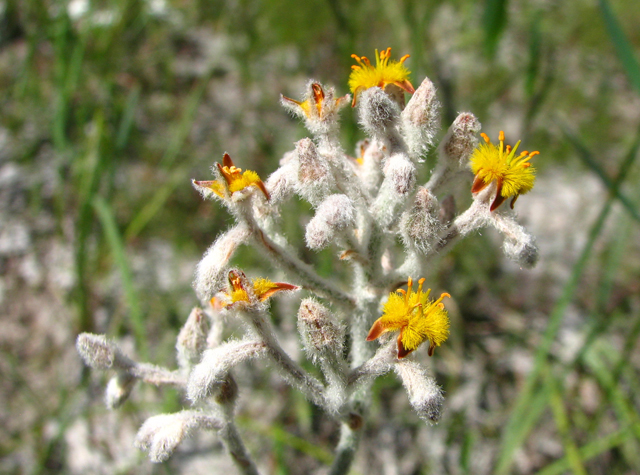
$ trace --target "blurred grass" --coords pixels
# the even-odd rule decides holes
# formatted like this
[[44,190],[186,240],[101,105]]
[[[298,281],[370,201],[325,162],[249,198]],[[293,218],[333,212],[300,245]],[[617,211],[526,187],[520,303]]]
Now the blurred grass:
[[[539,170],[565,169],[578,178],[588,173],[597,176],[609,193],[589,230],[582,222],[574,232],[587,238],[556,302],[535,301],[536,308],[551,307],[545,333],[531,346],[530,329],[497,336],[534,356],[534,368],[522,382],[484,368],[493,384],[517,389],[499,414],[485,414],[482,423],[460,414],[432,430],[450,431],[449,450],[459,450],[460,472],[474,473],[474,454],[489,440],[499,449],[494,473],[512,473],[519,449],[531,451],[539,429],[551,427],[565,451],[556,461],[548,456],[538,473],[590,473],[607,454],[622,454],[609,473],[629,473],[640,470],[637,451],[640,438],[634,359],[640,328],[632,292],[639,276],[629,269],[637,254],[638,197],[630,185],[637,182],[637,140],[615,171],[622,145],[634,140],[638,126],[637,99],[640,88],[637,31],[629,28],[640,20],[637,2],[599,0],[599,10],[589,3],[566,4],[537,2],[525,5],[503,0],[470,1],[326,2],[199,1],[167,2],[165,13],[153,13],[149,2],[134,0],[91,2],[84,16],[74,19],[69,13],[70,2],[6,1],[0,3],[0,102],[3,107],[0,123],[18,142],[11,156],[34,176],[31,212],[34,220],[53,215],[56,238],[72,242],[76,286],[67,299],[75,308],[74,331],[110,331],[115,334],[133,334],[139,355],[171,360],[172,338],[194,302],[187,279],[172,290],[162,289],[136,266],[154,239],[166,240],[182,260],[196,259],[225,225],[225,211],[203,202],[190,188],[189,177],[208,174],[207,168],[227,149],[243,168],[257,168],[265,177],[303,131],[277,107],[277,93],[296,94],[309,76],[334,85],[344,94],[352,53],[372,55],[374,49],[392,46],[398,55],[409,53],[415,85],[426,73],[437,83],[445,128],[458,110],[472,110],[490,132],[509,125],[521,130],[530,146],[541,150]],[[31,429],[41,448],[33,473],[65,473],[54,458],[74,414],[67,387],[53,388],[62,404],[49,405],[22,372],[12,349],[5,377],[31,395],[28,404],[39,408],[40,421],[13,436],[11,450],[29,442]],[[489,240],[474,240],[455,252],[441,271],[469,296],[460,308],[474,308],[473,289],[484,287],[526,318],[532,313],[508,298],[513,282],[504,280]],[[246,427],[272,441],[279,470],[298,451],[325,464],[333,455],[304,438],[315,430],[304,405],[294,403],[302,434],[287,433],[285,424],[260,427],[248,420]],[[577,308],[583,316],[585,338],[576,356],[566,362],[557,360],[553,349],[570,308]],[[460,365],[489,356],[483,346],[487,334],[474,334],[475,315],[464,313],[459,331]],[[593,379],[602,393],[601,409],[593,416],[584,415],[567,380],[570,376]],[[37,172],[50,149],[56,172],[53,195],[39,194],[48,184]],[[345,112],[345,148],[349,153],[361,135],[352,116]],[[305,257],[320,264],[324,275],[333,275],[331,251]],[[441,372],[437,379],[451,383],[451,393],[463,384],[459,375]],[[53,437],[44,435],[47,417],[62,423]],[[260,257],[247,252],[239,263],[260,266]],[[288,236],[300,240],[300,222],[289,222]],[[559,111],[569,125],[558,131],[551,125]],[[103,288],[112,274],[118,276],[117,290]],[[509,420],[502,428],[488,430],[492,420]],[[108,312],[106,323],[96,316],[98,308]],[[110,11],[115,11],[111,21],[96,21]],[[617,201],[625,208],[622,216],[614,212]],[[300,216],[310,212],[301,204]]]

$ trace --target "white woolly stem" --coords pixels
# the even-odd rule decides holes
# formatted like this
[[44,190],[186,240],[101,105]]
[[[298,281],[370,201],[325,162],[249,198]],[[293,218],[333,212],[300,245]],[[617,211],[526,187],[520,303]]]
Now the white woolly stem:
[[259,475],[259,472],[253,460],[248,452],[233,420],[228,420],[218,432],[220,438],[240,472],[242,475]]
[[277,339],[267,315],[259,309],[248,309],[242,313],[265,346],[267,353],[276,366],[287,381],[303,393],[307,398],[320,407],[325,407],[325,388],[323,384],[314,377],[309,374],[296,363],[291,358],[282,348]]

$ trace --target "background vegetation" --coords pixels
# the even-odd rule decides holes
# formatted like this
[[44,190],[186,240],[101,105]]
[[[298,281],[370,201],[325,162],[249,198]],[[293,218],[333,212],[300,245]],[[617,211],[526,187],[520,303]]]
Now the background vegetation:
[[[104,376],[86,372],[72,346],[79,331],[92,331],[118,337],[128,352],[157,363],[172,364],[175,335],[197,301],[190,286],[196,261],[230,219],[220,207],[201,200],[188,183],[190,178],[208,179],[210,166],[227,150],[238,165],[267,176],[305,130],[278,106],[279,93],[297,98],[309,77],[346,92],[352,53],[372,57],[374,48],[394,47],[394,58],[408,53],[414,86],[428,75],[438,86],[444,132],[459,110],[473,111],[493,140],[502,128],[509,139],[541,152],[535,160],[540,174],[535,190],[517,202],[519,217],[538,237],[542,258],[534,271],[523,271],[504,261],[491,232],[467,239],[431,273],[431,286],[454,294],[452,337],[429,363],[447,393],[446,415],[437,427],[427,427],[416,418],[393,376],[376,385],[376,397],[354,473],[414,474],[449,473],[631,474],[640,472],[640,348],[640,223],[637,155],[640,136],[640,2],[629,0],[520,1],[496,0],[309,1],[211,0],[0,0],[0,375],[0,470],[4,473],[223,473],[229,463],[215,437],[196,436],[168,463],[153,466],[132,445],[135,432],[146,416],[182,407],[181,395],[141,387],[119,412],[109,413],[101,403]],[[269,473],[306,473],[330,461],[338,427],[263,368],[246,368],[238,379],[261,390],[242,393],[240,411],[249,447]],[[343,113],[344,145],[351,150],[361,135],[349,111]],[[248,268],[261,266],[259,257],[247,252],[238,264]],[[295,332],[295,322],[284,301],[281,324]]]

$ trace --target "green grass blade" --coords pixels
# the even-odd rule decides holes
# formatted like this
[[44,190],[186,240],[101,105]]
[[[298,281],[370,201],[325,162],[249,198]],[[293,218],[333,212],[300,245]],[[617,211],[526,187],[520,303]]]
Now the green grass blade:
[[[580,456],[582,460],[587,461],[600,455],[624,443],[631,435],[630,429],[623,429],[612,433],[594,441],[587,443],[578,450]],[[571,467],[568,458],[565,457],[548,465],[537,473],[537,475],[560,475],[569,471]]]
[[[564,134],[578,152],[579,157],[602,181],[608,189],[610,194],[618,199],[629,213],[636,221],[640,222],[640,213],[637,208],[627,196],[622,194],[618,186],[606,173],[598,163],[594,156],[586,147],[578,137],[574,135],[568,127],[564,124],[560,124]],[[637,139],[633,149],[632,154],[637,154],[639,141]],[[622,169],[620,173],[626,174],[630,165]]]
[[563,398],[562,389],[559,383],[553,376],[549,375],[550,379],[554,380],[550,397],[550,404],[558,431],[564,447],[564,451],[572,472],[577,475],[588,475],[576,445],[571,436],[571,423],[564,404]]
[[491,58],[495,53],[501,34],[507,23],[507,0],[485,0],[485,7],[483,16],[483,20],[485,33],[485,51]]
[[630,81],[633,87],[640,93],[640,65],[634,53],[633,48],[629,42],[608,1],[609,0],[599,0],[599,4],[607,31],[611,39],[617,54]]
[[133,276],[125,250],[124,243],[119,231],[111,208],[105,200],[101,196],[97,196],[92,200],[92,205],[101,223],[106,240],[110,247],[114,262],[121,276],[125,297],[129,312],[130,323],[136,340],[137,347],[142,357],[148,357],[146,341],[146,332],[139,298],[133,282]]

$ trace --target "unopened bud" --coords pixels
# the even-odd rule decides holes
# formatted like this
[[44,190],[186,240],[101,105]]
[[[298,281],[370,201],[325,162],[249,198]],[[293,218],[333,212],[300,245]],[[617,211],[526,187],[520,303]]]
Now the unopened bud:
[[539,257],[539,251],[532,237],[528,235],[529,239],[520,241],[515,240],[505,239],[503,249],[508,258],[514,261],[525,268],[531,268],[535,266]]
[[202,309],[195,307],[192,310],[185,324],[182,328],[178,336],[176,345],[178,365],[182,368],[188,368],[196,364],[200,361],[200,357],[207,345],[207,336],[209,327],[207,317]]
[[308,247],[315,250],[321,250],[333,241],[336,234],[341,232],[355,224],[355,209],[352,202],[346,195],[339,194],[335,194],[326,198],[317,209],[316,214],[307,226],[305,236]]
[[119,372],[117,376],[114,377],[108,382],[105,393],[105,403],[109,409],[116,409],[126,401],[131,393],[135,384],[137,378],[126,372]]
[[178,413],[157,415],[147,419],[138,432],[135,442],[136,447],[147,452],[152,462],[159,463],[165,461],[172,455],[176,448],[190,433],[199,428],[218,429],[224,424],[211,416],[202,414],[196,411],[183,411]]
[[473,151],[477,144],[477,135],[481,128],[481,125],[477,118],[471,113],[460,113],[451,126],[446,136],[441,143],[441,157],[446,160],[452,162],[456,162],[462,167],[466,165]]
[[428,253],[439,238],[439,234],[442,230],[443,226],[439,218],[439,208],[437,200],[427,188],[420,188],[416,194],[413,206],[403,217],[403,224],[401,225],[405,240],[415,245],[422,253]]
[[194,288],[199,298],[204,301],[210,300],[219,290],[225,286],[227,274],[226,267],[239,245],[243,244],[250,235],[246,227],[242,225],[238,225],[219,236],[217,240],[208,249],[196,268],[194,284]]
[[293,193],[295,188],[296,178],[295,167],[293,162],[291,160],[282,165],[271,174],[265,183],[265,186],[269,193],[271,198],[269,202],[272,205],[276,205],[288,199]]
[[401,115],[404,134],[411,153],[417,160],[422,151],[432,145],[433,139],[439,128],[439,119],[438,115],[440,105],[436,98],[436,91],[435,87],[429,78],[425,78],[419,88],[415,91]]
[[215,348],[204,351],[200,363],[195,366],[190,374],[187,389],[187,397],[194,402],[205,398],[217,392],[227,380],[227,375],[232,368],[244,361],[266,355],[266,348],[263,342],[247,341],[232,341]]
[[389,154],[395,153],[402,150],[404,143],[398,132],[397,127],[400,115],[400,107],[381,89],[377,87],[372,87],[361,93],[358,99],[358,107],[361,124],[367,134],[382,142],[387,149]]
[[83,333],[78,336],[76,343],[76,347],[80,355],[87,365],[95,369],[107,370],[108,369],[127,369],[133,366],[133,362],[128,357],[123,354],[117,346],[103,335],[99,335],[87,333]]
[[385,175],[387,180],[389,180],[392,188],[398,195],[405,195],[412,191],[416,180],[416,169],[414,164],[407,158],[405,154],[394,154],[387,159],[384,170]]
[[306,350],[310,353],[313,358],[323,354],[330,353],[337,355],[341,352],[344,339],[344,328],[335,318],[331,312],[325,307],[313,299],[307,298],[302,301],[298,313],[298,328],[301,335]]
[[410,403],[421,419],[430,424],[437,423],[441,415],[441,409],[444,399],[441,388],[437,384],[433,378],[428,375],[425,369],[415,362],[404,360],[395,363],[395,371],[399,375],[408,394]]
[[314,143],[310,139],[306,138],[296,143],[296,153],[298,160],[298,168],[296,190],[300,196],[315,206],[325,198],[330,192],[335,183],[331,171],[329,164],[318,152]]

